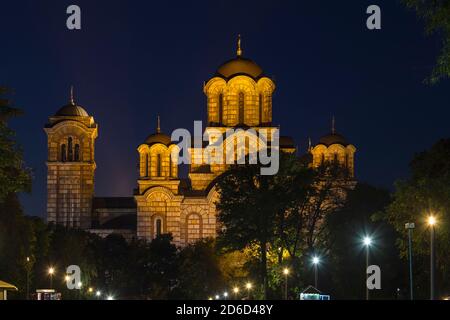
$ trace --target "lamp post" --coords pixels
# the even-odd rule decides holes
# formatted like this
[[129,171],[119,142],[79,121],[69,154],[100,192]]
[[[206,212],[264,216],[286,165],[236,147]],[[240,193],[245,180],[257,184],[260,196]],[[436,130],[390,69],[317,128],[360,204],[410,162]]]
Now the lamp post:
[[318,256],[314,256],[312,261],[314,266],[315,285],[315,288],[318,289],[318,265],[320,262],[320,258]]
[[435,298],[434,294],[435,290],[435,243],[434,245],[435,239],[435,232],[436,218],[433,216],[429,216],[428,219],[428,224],[430,228],[430,300],[434,300]]
[[288,268],[284,268],[283,271],[284,276],[285,274],[285,300],[288,300],[288,280],[289,270]]
[[409,269],[409,276],[410,296],[410,300],[413,300],[413,276],[412,253],[412,234],[414,227],[415,229],[415,224],[413,223],[406,223],[404,228],[408,230],[408,249]]
[[26,273],[27,271],[26,278],[26,300],[29,300],[29,291],[30,273],[30,258],[28,255],[26,258]]
[[[372,241],[371,237],[367,236],[365,238],[364,236],[363,242],[366,248],[366,277],[367,275],[367,271],[369,264],[369,248],[372,243]],[[367,284],[367,280],[365,285],[366,287],[366,300],[369,300],[369,290]]]
[[249,281],[246,285],[246,287],[248,295],[248,299],[251,300],[250,293],[250,292],[252,288],[252,283],[250,282]]
[[55,270],[53,267],[51,267],[48,269],[48,273],[50,277],[50,289],[53,289],[53,277]]
[[233,290],[235,300],[237,300],[237,296],[239,292],[239,288],[238,287],[234,287]]

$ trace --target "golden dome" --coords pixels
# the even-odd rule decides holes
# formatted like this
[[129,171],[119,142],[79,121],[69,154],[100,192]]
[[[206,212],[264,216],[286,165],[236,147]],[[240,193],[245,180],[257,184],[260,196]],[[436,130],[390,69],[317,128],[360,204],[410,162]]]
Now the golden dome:
[[246,75],[256,79],[260,78],[263,74],[263,70],[253,61],[249,59],[241,57],[242,56],[237,56],[237,57],[226,62],[219,67],[216,73],[217,75],[222,77],[226,79],[229,79],[235,76],[240,75]]

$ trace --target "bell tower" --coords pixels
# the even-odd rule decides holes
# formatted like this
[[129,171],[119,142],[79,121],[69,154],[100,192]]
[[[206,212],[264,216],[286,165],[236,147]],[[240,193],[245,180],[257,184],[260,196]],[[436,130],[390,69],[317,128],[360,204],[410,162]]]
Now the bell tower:
[[94,147],[98,132],[98,128],[93,117],[88,114],[85,109],[75,103],[72,87],[70,95],[69,103],[58,110],[55,115],[50,117],[48,123],[44,129],[48,137],[47,182],[47,222],[70,227],[86,229],[91,227],[92,200],[94,195],[94,174],[96,166],[94,158]]

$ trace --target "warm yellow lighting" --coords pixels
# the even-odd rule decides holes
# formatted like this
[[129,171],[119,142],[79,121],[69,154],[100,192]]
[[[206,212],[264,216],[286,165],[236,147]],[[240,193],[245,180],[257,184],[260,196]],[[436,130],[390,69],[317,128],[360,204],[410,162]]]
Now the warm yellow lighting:
[[435,217],[433,216],[429,216],[428,219],[428,225],[430,226],[434,226],[437,222]]
[[67,274],[64,278],[65,281],[68,282],[70,281],[70,278]]
[[248,289],[251,289],[252,287],[252,283],[248,282],[246,285],[247,290]]
[[286,275],[290,274],[289,273],[289,269],[288,268],[284,268],[283,270],[283,274]]
[[92,293],[93,292],[93,288],[91,287],[89,287],[88,290],[89,293]]
[[238,287],[234,287],[233,290],[233,291],[235,294],[239,293],[239,288]]
[[56,270],[52,267],[51,266],[48,270],[49,275],[53,275],[55,271]]

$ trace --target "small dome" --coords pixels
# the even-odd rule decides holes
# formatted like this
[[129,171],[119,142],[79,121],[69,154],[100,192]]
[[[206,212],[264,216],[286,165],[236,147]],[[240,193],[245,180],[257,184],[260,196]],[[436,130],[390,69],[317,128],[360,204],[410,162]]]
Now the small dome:
[[249,59],[239,56],[226,62],[219,67],[216,73],[217,75],[228,79],[238,75],[247,75],[255,79],[259,78],[263,75],[263,71],[256,63]]
[[88,117],[89,115],[83,107],[71,103],[62,107],[57,111],[55,115],[58,116],[75,116]]
[[163,133],[158,132],[153,134],[149,135],[145,141],[146,144],[151,145],[157,143],[161,143],[167,146],[171,144],[172,143],[171,138],[171,137]]
[[330,134],[323,136],[319,139],[319,144],[322,144],[327,146],[327,147],[334,144],[339,144],[345,146],[346,146],[349,144],[345,138],[345,137],[337,133],[330,133]]

